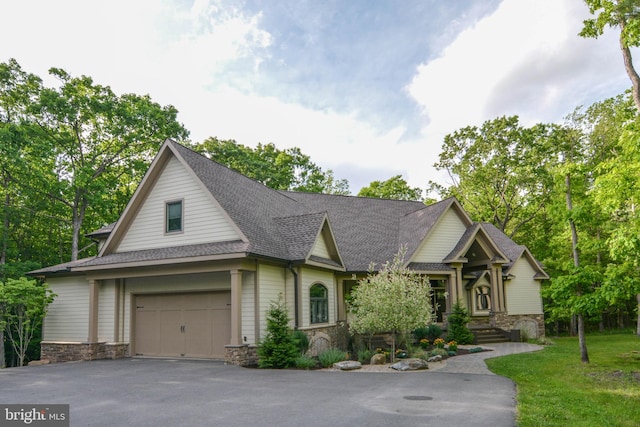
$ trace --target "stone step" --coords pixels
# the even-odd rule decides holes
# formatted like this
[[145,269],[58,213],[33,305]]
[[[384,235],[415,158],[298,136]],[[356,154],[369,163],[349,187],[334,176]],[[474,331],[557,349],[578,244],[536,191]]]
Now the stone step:
[[473,330],[476,337],[476,344],[484,344],[504,342],[508,342],[511,340],[506,337],[503,331],[497,329],[493,329]]

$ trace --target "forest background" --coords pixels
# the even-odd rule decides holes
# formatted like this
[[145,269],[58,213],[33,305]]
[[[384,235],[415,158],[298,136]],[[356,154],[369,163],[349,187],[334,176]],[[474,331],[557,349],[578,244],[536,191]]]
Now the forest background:
[[[542,288],[549,333],[579,333],[591,329],[635,327],[640,336],[640,324],[637,320],[640,301],[640,280],[638,257],[640,250],[640,77],[635,73],[628,48],[640,43],[640,21],[633,2],[587,2],[596,18],[584,22],[583,37],[598,37],[606,26],[619,26],[621,50],[632,86],[629,91],[587,106],[579,106],[561,123],[539,123],[525,128],[517,116],[497,117],[479,126],[467,126],[445,136],[436,169],[447,173],[450,182],[428,182],[423,189],[409,186],[401,175],[375,181],[358,191],[358,196],[422,201],[427,204],[454,195],[475,221],[492,223],[517,242],[527,246],[552,277]],[[171,138],[274,189],[350,195],[349,182],[320,167],[298,148],[279,149],[275,143],[259,143],[255,149],[213,136],[200,142],[189,141],[189,131],[177,120],[178,112],[172,105],[162,106],[145,95],[119,94],[85,76],[75,77],[56,67],[48,72],[59,81],[55,87],[45,86],[42,78],[25,70],[13,59],[0,65],[0,283],[23,277],[30,270],[96,255],[96,244],[89,234],[117,220],[165,138]],[[602,9],[602,3],[617,6]]]

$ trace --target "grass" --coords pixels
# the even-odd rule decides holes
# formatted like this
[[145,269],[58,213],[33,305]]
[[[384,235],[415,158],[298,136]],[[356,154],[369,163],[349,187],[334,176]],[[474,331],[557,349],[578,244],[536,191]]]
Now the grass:
[[495,373],[512,379],[517,385],[517,397],[518,425],[522,427],[539,426],[578,426],[582,427],[597,426],[640,426],[640,338],[630,333],[588,335],[586,339],[590,364],[581,364],[577,337],[555,338],[554,343],[539,352],[518,354],[487,360],[488,368]]

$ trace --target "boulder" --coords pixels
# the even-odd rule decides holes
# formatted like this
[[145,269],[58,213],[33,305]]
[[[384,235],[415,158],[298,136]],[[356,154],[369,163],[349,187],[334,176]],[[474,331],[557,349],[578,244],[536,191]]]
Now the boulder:
[[430,362],[438,362],[443,360],[442,356],[438,355],[430,357],[429,357],[427,361]]
[[382,365],[386,363],[386,358],[385,354],[379,353],[377,354],[375,354],[371,357],[370,362],[371,365]]
[[356,361],[342,361],[333,364],[333,368],[342,370],[346,371],[360,369],[362,366],[360,362]]
[[392,365],[391,368],[395,370],[402,371],[421,370],[428,369],[428,363],[422,359],[414,358],[409,359],[405,359],[398,362]]

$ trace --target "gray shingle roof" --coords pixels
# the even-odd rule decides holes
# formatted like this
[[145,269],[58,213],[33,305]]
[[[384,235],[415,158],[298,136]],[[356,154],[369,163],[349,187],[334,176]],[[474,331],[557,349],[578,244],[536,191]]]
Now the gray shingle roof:
[[[401,246],[406,246],[408,260],[441,216],[456,200],[452,198],[427,206],[420,202],[272,190],[264,185],[172,141],[167,141],[168,146],[181,157],[244,235],[246,241],[225,242],[126,252],[119,252],[50,267],[32,272],[42,274],[124,263],[147,262],[213,255],[240,254],[247,256],[259,256],[291,262],[309,259],[337,267],[342,267],[351,272],[366,272],[372,263],[379,266],[396,255]],[[326,218],[331,228],[343,266],[333,260],[324,260],[309,255]],[[507,256],[522,254],[522,248],[494,227],[483,223],[483,228]],[[436,271],[451,271],[444,263],[412,264],[413,269]],[[464,246],[480,225],[474,223],[461,238],[457,248]],[[112,223],[90,234],[94,236],[108,234],[114,227]]]

